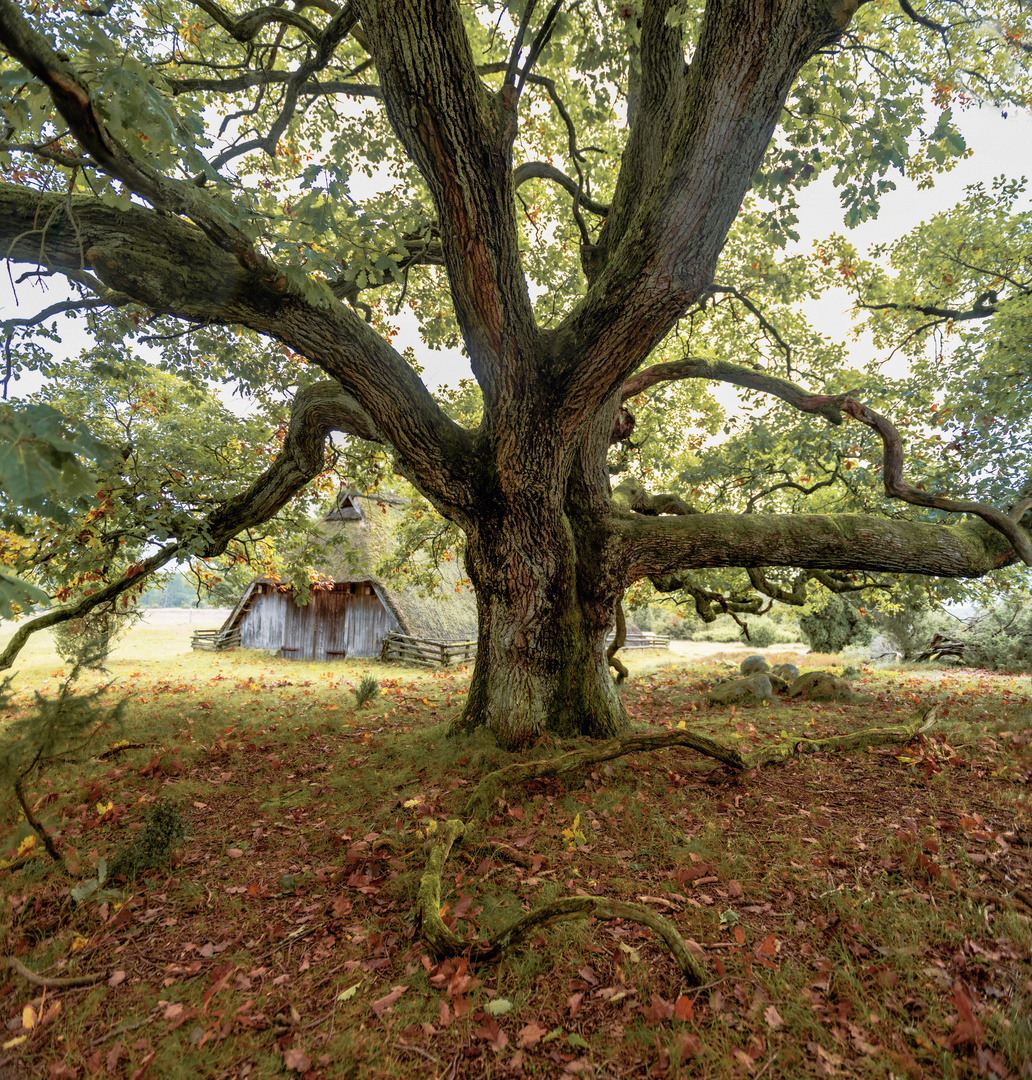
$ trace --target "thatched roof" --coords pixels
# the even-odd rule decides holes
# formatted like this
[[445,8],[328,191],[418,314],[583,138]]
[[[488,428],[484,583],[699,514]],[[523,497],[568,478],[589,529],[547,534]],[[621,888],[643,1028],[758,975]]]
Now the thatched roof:
[[[464,575],[457,561],[441,564],[437,589],[429,590],[407,583],[403,574],[387,578],[376,572],[379,565],[396,550],[400,524],[409,501],[390,492],[367,495],[345,490],[338,495],[335,506],[326,514],[309,539],[308,548],[314,570],[337,583],[372,582],[381,599],[409,635],[436,640],[470,640],[477,636],[476,599],[467,583],[459,584]],[[427,557],[423,552],[412,552],[409,561],[414,564],[426,563]]]

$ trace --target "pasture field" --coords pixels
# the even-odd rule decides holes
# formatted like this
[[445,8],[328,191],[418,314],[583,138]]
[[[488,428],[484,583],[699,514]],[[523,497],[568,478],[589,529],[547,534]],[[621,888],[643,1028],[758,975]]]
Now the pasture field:
[[[551,758],[575,746],[544,738],[524,756],[503,753],[487,735],[448,740],[446,726],[464,705],[469,670],[415,670],[371,662],[303,663],[251,651],[191,652],[188,639],[194,626],[138,625],[113,653],[107,676],[90,672],[80,690],[111,682],[90,744],[32,774],[24,789],[31,809],[61,849],[63,869],[44,854],[8,789],[0,816],[0,1078],[243,1078],[436,1077],[445,1078],[810,1077],[1032,1077],[1032,813],[1032,695],[1028,676],[946,668],[866,668],[852,680],[865,702],[706,708],[703,694],[742,657],[738,650],[705,657],[656,652],[627,654],[626,705],[638,731],[684,728],[741,749],[888,727],[938,705],[936,726],[908,743],[793,756],[786,763],[740,772],[680,747],[634,753],[558,776],[509,783],[479,818],[466,805],[483,776],[518,760]],[[541,926],[494,962],[480,962],[473,946],[529,911],[568,896],[622,902],[665,916],[685,941],[705,980],[692,986],[661,937],[639,920],[602,916]],[[0,729],[62,686],[65,668],[42,635],[25,650]],[[432,859],[436,858],[443,923],[470,947],[466,956],[433,956],[422,919]],[[152,854],[161,821],[172,849],[133,879],[100,880],[124,853]],[[775,646],[766,655],[839,673],[840,660]],[[442,857],[440,838],[450,820],[465,821],[463,837]],[[360,707],[353,692],[372,677],[380,694]]]

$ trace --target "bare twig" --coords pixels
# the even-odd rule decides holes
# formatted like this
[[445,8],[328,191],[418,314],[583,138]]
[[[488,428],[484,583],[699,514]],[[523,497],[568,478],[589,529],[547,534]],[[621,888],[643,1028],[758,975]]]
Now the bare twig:
[[51,977],[41,976],[29,968],[18,959],[14,957],[0,958],[0,967],[5,966],[9,967],[29,982],[34,985],[46,988],[64,988],[94,985],[108,978],[110,974],[106,972],[66,977]]

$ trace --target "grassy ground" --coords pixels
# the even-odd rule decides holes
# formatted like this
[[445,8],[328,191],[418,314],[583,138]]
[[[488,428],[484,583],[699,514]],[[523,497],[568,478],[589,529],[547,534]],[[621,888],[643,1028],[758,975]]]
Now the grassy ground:
[[[722,741],[744,745],[893,724],[938,701],[942,718],[933,733],[907,746],[809,757],[742,776],[681,749],[639,754],[556,780],[538,780],[506,793],[486,822],[473,822],[445,865],[442,903],[447,924],[473,941],[550,898],[583,894],[644,904],[672,919],[706,968],[707,984],[690,990],[661,941],[636,922],[579,922],[554,925],[494,966],[428,957],[415,924],[414,904],[434,824],[458,815],[478,778],[513,759],[484,738],[445,740],[446,723],[463,706],[468,671],[424,672],[366,663],[308,664],[251,652],[191,653],[184,629],[137,628],[113,658],[111,699],[128,698],[125,729],[101,730],[80,761],[57,761],[27,786],[31,807],[58,837],[73,877],[61,876],[44,855],[0,872],[0,953],[50,978],[102,974],[95,986],[40,989],[13,968],[0,969],[0,1077],[486,1077],[1032,1077],[1032,976],[1030,967],[1032,711],[1028,678],[942,669],[865,671],[854,682],[865,704],[706,710],[699,698],[732,662],[632,653],[625,701],[636,724],[656,730],[682,722]],[[187,828],[168,865],[122,887],[83,888],[106,860],[138,843],[154,806],[177,807]],[[45,642],[33,642],[21,668],[11,717],[31,706],[31,690],[54,694],[64,670]],[[29,830],[5,794],[0,857],[12,858]],[[352,693],[368,675],[380,684],[380,697],[359,708]],[[834,657],[808,657],[805,666],[836,669]]]

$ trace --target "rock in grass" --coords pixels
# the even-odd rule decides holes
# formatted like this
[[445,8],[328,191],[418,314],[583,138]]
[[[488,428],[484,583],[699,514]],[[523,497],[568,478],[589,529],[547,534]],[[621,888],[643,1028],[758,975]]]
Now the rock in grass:
[[776,664],[772,669],[772,674],[783,680],[790,685],[800,676],[800,671],[796,665],[789,663]]
[[813,701],[833,701],[854,702],[862,700],[861,696],[857,695],[846,681],[825,672],[818,671],[803,673],[792,685],[788,696]]
[[711,705],[750,704],[761,704],[772,699],[773,691],[769,677],[765,674],[756,674],[748,677],[732,680],[716,686],[707,696],[707,703]]
[[754,654],[747,657],[741,662],[740,668],[742,676],[749,676],[757,674],[765,674],[771,671],[770,665],[764,657],[757,654]]

